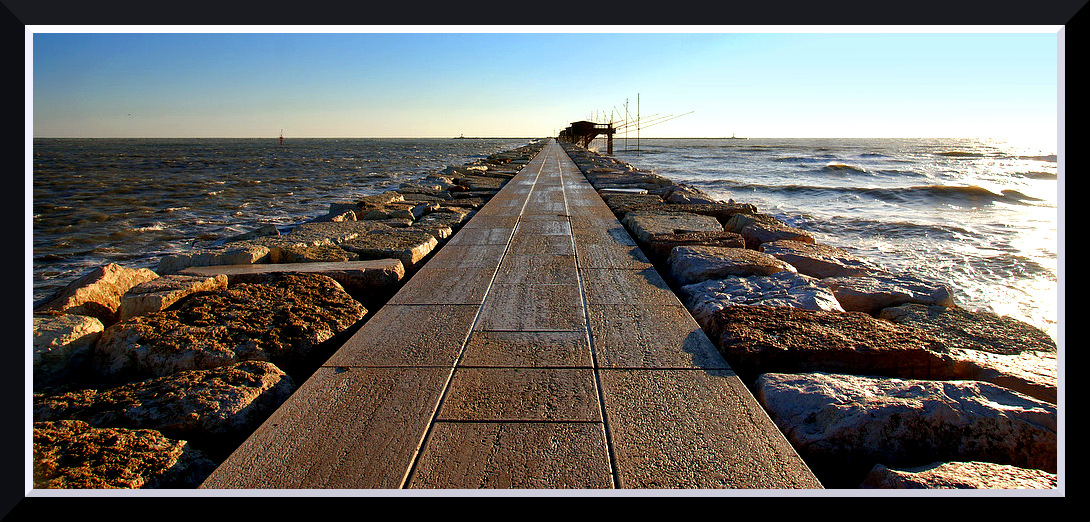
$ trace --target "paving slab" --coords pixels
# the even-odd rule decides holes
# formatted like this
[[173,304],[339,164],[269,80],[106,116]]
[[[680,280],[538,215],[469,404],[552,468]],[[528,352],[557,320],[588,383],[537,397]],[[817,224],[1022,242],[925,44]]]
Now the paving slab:
[[450,368],[351,368],[345,369],[322,367],[284,402],[255,433],[206,479],[201,488],[284,488],[387,489],[400,487],[423,437],[450,372]]
[[589,369],[519,368],[468,368],[459,367],[455,371],[436,421],[468,420],[473,421],[602,421],[593,371]]
[[655,268],[633,269],[611,268],[585,268],[580,272],[584,283],[586,303],[595,305],[602,304],[638,304],[649,303],[682,305],[679,300]]
[[453,366],[472,328],[479,307],[475,305],[406,305],[388,304],[377,311],[365,324],[360,333],[355,334],[326,362],[325,366],[361,367],[368,366],[382,367],[395,366],[436,366],[449,368]]
[[650,304],[634,305],[587,305],[588,324],[599,368],[688,368],[729,369],[730,367],[685,308],[681,306]]
[[445,268],[425,265],[424,269],[403,286],[388,303],[393,304],[481,304],[496,270],[496,267],[467,267]]
[[613,487],[603,426],[599,423],[436,423],[409,484],[409,488],[445,488],[468,489],[493,488],[516,489],[586,489],[609,488]]
[[576,259],[574,255],[528,254],[510,254],[505,256],[498,269],[494,284],[569,284],[577,280],[577,274]]
[[610,434],[616,459],[618,480],[620,488],[751,488],[768,489],[791,488],[821,488],[819,482],[734,374],[728,370],[601,370],[602,398],[608,413]]
[[466,344],[460,365],[468,367],[592,367],[588,335],[585,331],[491,331],[479,330],[473,332]]
[[579,285],[574,284],[498,284],[492,286],[488,298],[482,306],[475,330],[547,331],[576,331],[585,329],[585,321],[580,299]]

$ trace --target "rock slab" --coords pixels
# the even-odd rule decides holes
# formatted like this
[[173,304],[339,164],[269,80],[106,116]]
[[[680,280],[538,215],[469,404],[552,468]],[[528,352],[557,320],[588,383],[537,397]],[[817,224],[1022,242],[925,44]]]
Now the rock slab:
[[155,430],[132,430],[112,428],[94,428],[82,421],[64,420],[52,422],[35,422],[33,428],[33,484],[35,488],[86,488],[90,489],[123,488],[196,488],[215,468],[215,464],[185,441],[167,438]]
[[1057,474],[1039,470],[986,462],[938,462],[929,465],[904,469],[892,469],[880,464],[875,465],[861,485],[861,489],[1054,489],[1057,484]]
[[939,381],[880,378],[820,373],[790,374],[769,373],[760,376],[756,381],[757,398],[793,445],[816,473],[837,476],[833,484],[845,479],[854,488],[877,463],[894,467],[922,466],[937,461],[982,461],[1035,469],[1055,474],[1057,467],[1057,411],[1055,406],[988,383],[973,381]]
[[154,271],[147,269],[133,269],[111,263],[104,266],[93,269],[65,287],[53,298],[37,307],[34,311],[55,311],[94,317],[100,320],[106,327],[118,321],[118,310],[121,304],[121,297],[131,288],[139,284],[160,277]]
[[767,254],[743,248],[700,246],[678,246],[673,249],[667,259],[670,276],[680,285],[687,285],[713,279],[721,279],[731,276],[765,276],[781,272],[796,272],[794,267]]

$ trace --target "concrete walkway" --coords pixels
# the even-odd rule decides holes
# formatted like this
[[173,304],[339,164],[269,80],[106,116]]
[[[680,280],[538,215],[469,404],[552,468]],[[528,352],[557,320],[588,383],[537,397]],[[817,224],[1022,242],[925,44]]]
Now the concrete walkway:
[[818,488],[822,487],[750,394],[561,147],[552,142],[493,198],[427,264],[205,481],[203,488]]

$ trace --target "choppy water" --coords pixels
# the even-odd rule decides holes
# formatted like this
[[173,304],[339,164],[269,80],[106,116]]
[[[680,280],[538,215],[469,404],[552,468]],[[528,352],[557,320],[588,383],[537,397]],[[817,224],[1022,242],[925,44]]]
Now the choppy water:
[[822,243],[840,247],[899,272],[950,285],[959,304],[972,309],[987,309],[1034,324],[1056,337],[1058,304],[1058,184],[1056,151],[1022,147],[994,140],[946,139],[641,139],[638,154],[635,140],[614,139],[614,156],[679,182],[690,183],[719,198],[754,204],[762,211],[815,234]]
[[276,139],[34,139],[33,144],[32,198],[33,260],[33,300],[39,300],[94,267],[113,261],[124,266],[153,268],[161,255],[185,251],[195,238],[211,239],[237,234],[263,224],[289,226],[326,213],[330,203],[397,188],[402,183],[452,165],[459,165],[525,144],[529,139],[289,139],[281,146]]

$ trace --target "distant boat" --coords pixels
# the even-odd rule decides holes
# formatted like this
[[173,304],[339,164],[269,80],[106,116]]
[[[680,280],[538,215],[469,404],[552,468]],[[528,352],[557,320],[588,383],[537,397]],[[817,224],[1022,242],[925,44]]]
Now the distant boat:
[[463,134],[458,137],[454,139],[465,139],[465,138],[464,134]]
[[741,137],[736,137],[732,132],[732,136],[726,139],[747,139],[749,138]]

